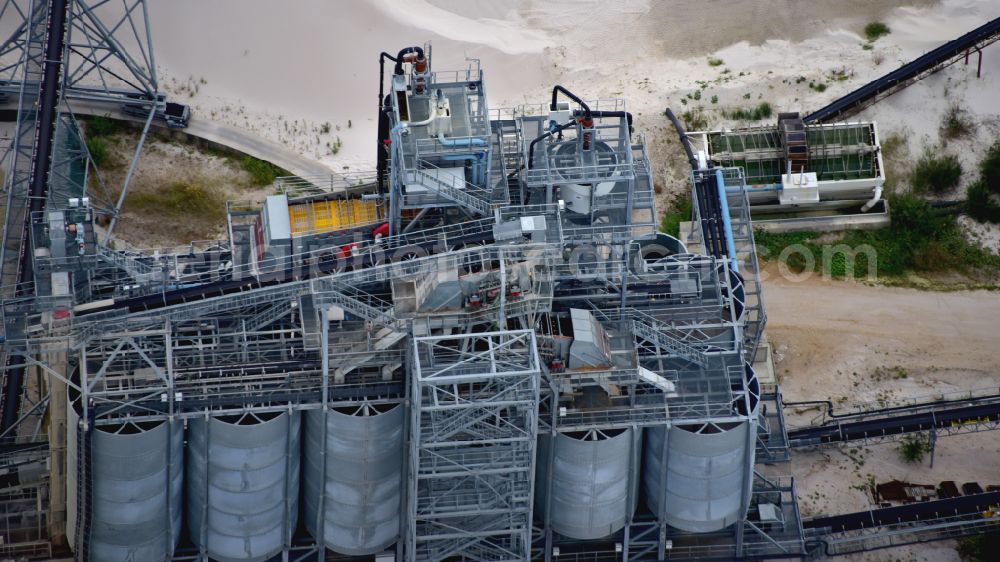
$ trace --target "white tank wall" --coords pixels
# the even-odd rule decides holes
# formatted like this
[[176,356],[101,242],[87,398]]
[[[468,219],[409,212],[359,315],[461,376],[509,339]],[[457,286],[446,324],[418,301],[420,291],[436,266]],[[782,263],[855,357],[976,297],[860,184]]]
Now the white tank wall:
[[[622,529],[635,508],[634,498],[638,482],[637,452],[633,443],[633,431],[628,429],[611,437],[599,440],[583,440],[563,434],[540,436],[537,454],[538,473],[535,485],[536,495],[536,520],[540,522],[544,520],[548,488],[547,483],[551,477],[551,526],[553,530],[567,537],[584,540],[606,537]],[[552,467],[547,465],[552,447]]]
[[[327,547],[339,553],[357,556],[378,553],[397,541],[401,508],[403,450],[403,430],[405,410],[401,404],[381,413],[370,407],[361,407],[354,414],[331,410],[327,412],[312,410],[305,413],[304,521],[306,527],[314,537],[319,537],[319,495],[324,494],[323,516],[323,539]],[[324,448],[326,460],[325,478],[322,466]],[[324,419],[326,424],[325,447],[322,434]]]
[[[747,439],[750,423],[743,422],[728,430],[715,433],[696,433],[680,427],[645,429],[645,436],[643,478],[645,498],[650,509],[668,524],[678,529],[690,532],[709,532],[719,530],[737,522],[744,499],[750,492],[744,486]],[[664,447],[666,447],[666,491],[661,480]]]
[[220,562],[263,561],[279,553],[294,531],[297,521],[299,487],[300,417],[298,412],[278,414],[274,417],[244,417],[242,425],[231,418],[196,418],[189,422],[187,505],[186,515],[192,541],[200,548],[205,548],[211,558]]

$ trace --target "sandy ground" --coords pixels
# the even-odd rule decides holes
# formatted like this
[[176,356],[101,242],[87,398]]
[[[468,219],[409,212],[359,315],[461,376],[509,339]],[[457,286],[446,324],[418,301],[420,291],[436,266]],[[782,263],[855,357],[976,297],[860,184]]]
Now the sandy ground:
[[[775,368],[785,401],[827,399],[844,411],[891,404],[903,399],[924,397],[929,400],[946,393],[976,389],[997,391],[1000,386],[1000,357],[995,350],[1000,323],[1000,293],[986,291],[941,293],[810,279],[799,283],[787,281],[773,274],[763,287],[768,315],[767,335],[774,347]],[[1000,484],[1000,437],[994,432],[940,437],[933,470],[926,459],[920,465],[903,463],[896,444],[859,445],[795,451],[790,467],[796,481],[803,516],[852,512],[869,508],[871,501],[864,486],[871,477],[880,482],[896,479],[935,485],[943,480]],[[903,560],[940,562],[958,560],[953,541],[894,549],[842,559],[861,561]],[[818,417],[816,408],[786,409],[789,425],[806,425]]]
[[[370,0],[340,4],[313,0],[291,3],[244,0],[237,11],[230,2],[179,1],[150,4],[161,84],[177,98],[191,104],[199,115],[254,131],[337,169],[372,169],[374,158],[379,51],[432,41],[434,70],[464,69],[466,57],[482,60],[491,108],[544,103],[553,84],[560,83],[591,99],[624,98],[637,117],[637,129],[647,134],[661,210],[673,195],[687,189],[685,161],[662,109],[701,112],[710,127],[744,125],[724,119],[722,109],[752,106],[767,100],[777,111],[806,111],[816,108],[1000,14],[997,0],[865,0],[797,2],[793,0],[683,1],[622,0],[611,4],[597,0]],[[1000,88],[1000,59],[990,49],[984,59],[985,78],[975,81],[973,68],[957,65],[887,100],[860,117],[881,121],[884,135],[899,134],[906,140],[907,165],[890,171],[904,181],[909,159],[928,146],[938,146],[937,129],[949,103],[962,104],[980,125],[973,136],[950,145],[970,171],[999,125],[994,93]],[[884,20],[893,31],[866,50],[862,30],[867,21]],[[986,245],[1000,248],[1000,229],[969,225]],[[710,67],[709,57],[723,61]],[[826,86],[821,93],[810,84]]]
[[[227,237],[224,205],[226,201],[243,201],[262,200],[269,191],[251,184],[250,177],[234,159],[201,151],[191,146],[151,136],[147,141],[132,178],[121,214],[114,231],[116,248],[130,247],[147,250],[154,248],[167,249],[186,245],[193,240],[215,240]],[[189,214],[182,216],[156,213],[137,206],[137,201],[146,195],[163,190],[176,183],[186,184],[214,195],[219,208],[217,213]],[[137,132],[123,132],[107,138],[110,155],[108,161],[101,169],[101,176],[112,197],[116,200],[127,171],[129,162],[137,141]]]
[[1000,293],[989,291],[961,292],[930,292],[904,288],[876,287],[837,281],[824,281],[817,278],[796,284],[773,274],[764,287],[765,304],[768,315],[767,334],[774,350],[775,368],[786,401],[827,399],[846,409],[885,404],[903,398],[926,397],[978,388],[1000,389],[1000,355],[996,354],[997,333],[1000,329]]

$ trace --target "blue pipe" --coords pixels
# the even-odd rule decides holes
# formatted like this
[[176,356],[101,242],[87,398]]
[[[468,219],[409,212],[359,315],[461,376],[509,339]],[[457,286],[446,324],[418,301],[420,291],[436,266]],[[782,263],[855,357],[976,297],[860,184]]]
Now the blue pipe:
[[444,161],[473,161],[472,168],[472,183],[478,186],[482,186],[484,174],[482,163],[482,154],[478,154],[474,155],[448,155],[440,157]]
[[716,175],[717,185],[721,208],[721,213],[726,236],[727,249],[732,263],[732,269],[738,273],[738,265],[730,217],[724,180],[721,170],[717,170]]
[[480,138],[469,138],[449,139],[445,138],[443,134],[439,134],[437,139],[442,145],[451,147],[458,146],[468,147],[469,146],[476,146],[481,147],[487,144],[485,140]]

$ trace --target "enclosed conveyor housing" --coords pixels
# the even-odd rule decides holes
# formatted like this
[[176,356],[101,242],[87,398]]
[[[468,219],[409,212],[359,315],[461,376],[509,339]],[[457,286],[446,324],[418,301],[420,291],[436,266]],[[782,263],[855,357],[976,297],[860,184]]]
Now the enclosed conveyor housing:
[[189,423],[187,505],[186,514],[192,542],[214,560],[221,562],[262,562],[278,554],[289,542],[297,524],[299,488],[300,420],[299,411],[280,413],[261,413],[192,419]]
[[317,540],[321,537],[327,548],[342,554],[357,556],[375,554],[396,542],[399,532],[402,484],[404,407],[400,404],[378,405],[364,404],[356,407],[307,411],[305,428],[304,507],[305,526]]

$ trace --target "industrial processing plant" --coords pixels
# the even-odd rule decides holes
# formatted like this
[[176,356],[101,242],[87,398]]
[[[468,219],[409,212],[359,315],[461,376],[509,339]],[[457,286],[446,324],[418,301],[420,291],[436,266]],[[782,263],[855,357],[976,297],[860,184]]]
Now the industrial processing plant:
[[[625,101],[552,84],[542,100],[497,108],[489,103],[489,70],[478,61],[430,45],[397,46],[379,54],[376,170],[321,177],[280,177],[261,200],[226,204],[226,237],[184,252],[121,251],[92,199],[95,169],[86,140],[87,130],[69,108],[109,108],[134,121],[143,138],[153,126],[183,131],[191,118],[191,108],[156,92],[151,47],[137,51],[113,39],[116,28],[146,29],[128,10],[116,26],[108,24],[82,0],[29,2],[17,43],[16,79],[1,83],[18,119],[7,161],[3,262],[4,382],[0,499],[5,515],[0,559],[271,561],[271,560],[794,560],[870,548],[900,524],[926,519],[930,529],[976,528],[998,492],[964,495],[951,503],[937,528],[921,506],[889,517],[873,512],[804,521],[787,468],[791,447],[926,430],[922,409],[789,433],[762,337],[767,322],[751,214],[773,229],[823,214],[843,223],[880,225],[889,219],[878,129],[873,122],[825,123],[782,112],[776,126],[689,133],[673,119],[689,160],[690,225],[681,237],[660,232],[649,144]],[[83,56],[95,73],[116,67],[132,88],[86,86],[88,72],[75,65],[83,36],[118,64]],[[926,410],[945,433],[970,419],[997,422],[997,398],[960,403],[977,411]]]

